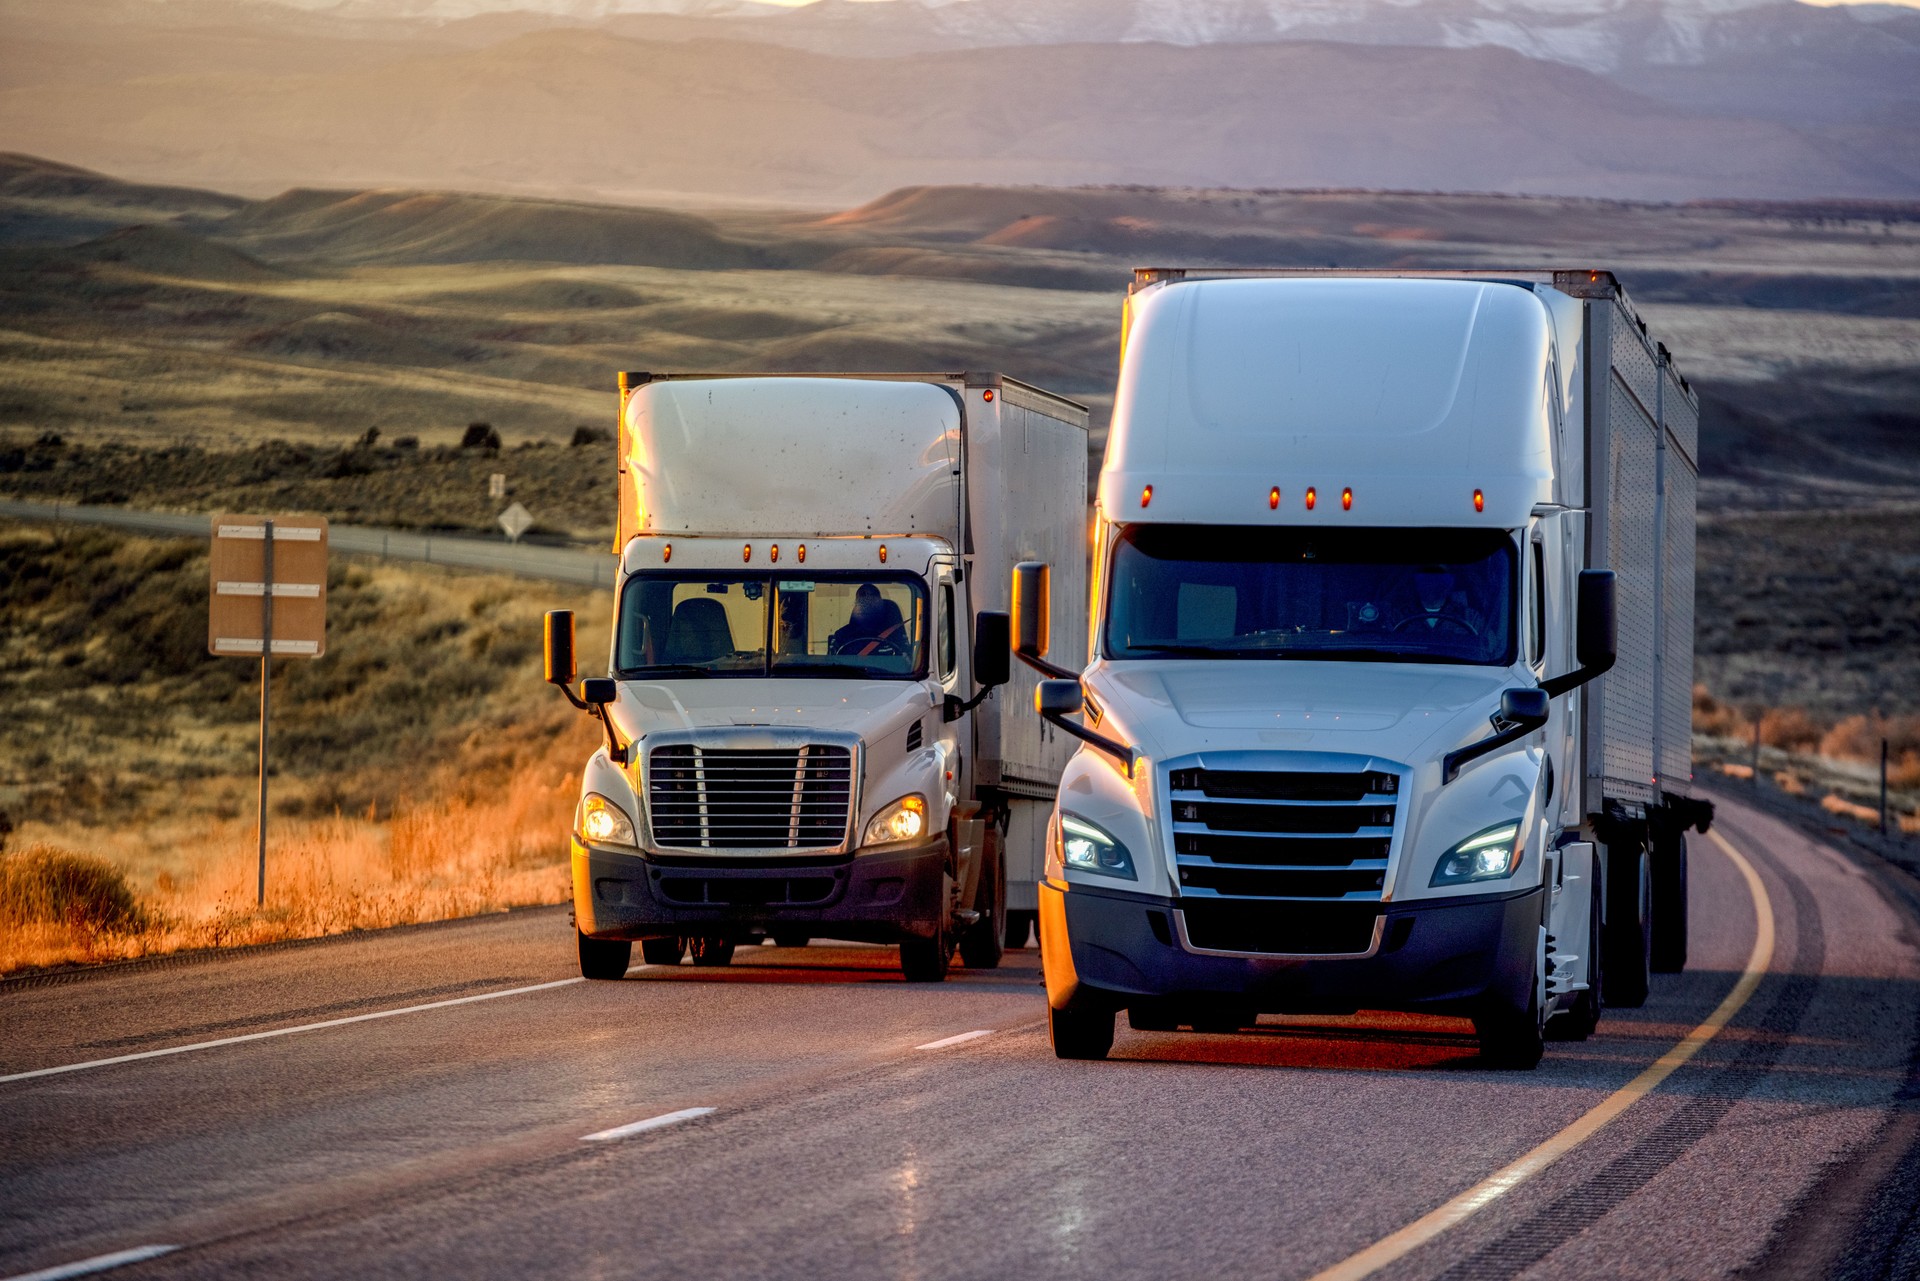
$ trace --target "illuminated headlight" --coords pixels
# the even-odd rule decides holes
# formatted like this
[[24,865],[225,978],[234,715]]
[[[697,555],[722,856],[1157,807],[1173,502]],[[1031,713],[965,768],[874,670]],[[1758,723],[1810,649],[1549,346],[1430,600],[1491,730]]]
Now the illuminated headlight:
[[1430,884],[1436,886],[1505,878],[1514,872],[1519,862],[1521,824],[1515,820],[1486,829],[1456,844],[1439,861]]
[[584,841],[594,844],[638,847],[633,821],[619,806],[599,793],[587,793],[580,802],[576,812],[575,828]]
[[927,803],[922,796],[916,794],[903,797],[882,808],[868,824],[863,843],[869,845],[897,843],[917,839],[927,828]]
[[1067,868],[1129,879],[1138,879],[1130,855],[1124,844],[1100,827],[1076,815],[1062,811],[1060,818],[1061,860]]

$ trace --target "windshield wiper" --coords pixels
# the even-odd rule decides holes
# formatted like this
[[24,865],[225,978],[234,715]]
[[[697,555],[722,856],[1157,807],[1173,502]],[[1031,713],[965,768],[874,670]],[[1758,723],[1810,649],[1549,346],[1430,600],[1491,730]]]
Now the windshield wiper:
[[622,670],[619,674],[621,679],[640,680],[664,677],[674,677],[689,676],[706,677],[714,674],[714,670],[697,664],[659,664],[639,668]]
[[774,664],[769,670],[769,676],[804,675],[894,678],[905,678],[911,674],[866,666],[826,662],[792,662]]

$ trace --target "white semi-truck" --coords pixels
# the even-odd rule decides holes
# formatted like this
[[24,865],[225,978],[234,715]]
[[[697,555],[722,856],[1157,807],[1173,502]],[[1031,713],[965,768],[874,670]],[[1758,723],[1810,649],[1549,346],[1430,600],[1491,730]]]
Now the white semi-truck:
[[1060,785],[1040,892],[1040,934],[1054,1048],[1062,1058],[1104,1058],[1122,1010],[1136,1029],[1234,1029],[1264,1012],[1406,1010],[1470,1016],[1488,1064],[1533,1067],[1546,1039],[1587,1037],[1603,1005],[1642,1004],[1652,970],[1679,970],[1686,959],[1687,827],[1706,828],[1712,809],[1691,797],[1690,744],[1697,399],[1608,272],[1224,271],[1142,269],[1128,297],[1119,386],[1094,512],[1089,666],[1047,658],[1051,604],[1073,565],[1018,567],[1012,621],[1019,655],[1051,677],[1035,691],[1040,718],[1083,740]]
[[575,689],[573,617],[563,610],[547,616],[547,678],[603,722],[606,741],[585,767],[572,841],[574,912],[581,973],[590,978],[621,978],[636,940],[649,963],[727,964],[738,945],[763,939],[794,946],[816,937],[896,944],[909,980],[942,980],[955,950],[968,966],[990,967],[1031,932],[1048,815],[1072,741],[1025,711],[1038,679],[1010,669],[1006,592],[1014,563],[1035,558],[1063,567],[1062,634],[1085,586],[1087,419],[1085,407],[996,374],[757,376],[621,374],[618,454],[617,586],[608,673]]

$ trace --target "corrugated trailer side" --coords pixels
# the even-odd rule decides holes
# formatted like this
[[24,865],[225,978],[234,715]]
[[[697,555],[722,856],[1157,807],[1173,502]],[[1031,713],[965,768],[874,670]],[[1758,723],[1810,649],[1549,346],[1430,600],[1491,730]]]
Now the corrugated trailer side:
[[1658,804],[1663,791],[1684,795],[1690,791],[1694,508],[1697,489],[1697,398],[1674,369],[1665,348],[1652,340],[1623,292],[1607,277],[1587,294],[1585,416],[1588,430],[1589,566],[1614,570],[1617,584],[1618,660],[1613,670],[1586,689],[1588,802],[1607,800],[1634,805]]

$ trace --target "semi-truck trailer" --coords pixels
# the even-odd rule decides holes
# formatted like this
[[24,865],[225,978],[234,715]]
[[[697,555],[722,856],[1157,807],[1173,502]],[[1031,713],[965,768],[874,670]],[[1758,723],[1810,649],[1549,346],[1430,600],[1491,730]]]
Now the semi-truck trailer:
[[942,980],[956,949],[967,966],[990,967],[1032,930],[1048,814],[1072,741],[1024,711],[1038,679],[1011,668],[1006,593],[1015,562],[1048,559],[1084,591],[1088,411],[1078,404],[997,374],[746,376],[629,373],[620,375],[616,602],[607,675],[575,684],[573,616],[558,610],[546,619],[547,679],[602,722],[605,742],[585,765],[571,844],[574,916],[582,975],[615,980],[628,971],[635,940],[649,963],[727,964],[742,942],[801,944],[813,937],[896,944],[908,980]]
[[1469,1016],[1488,1065],[1532,1068],[1548,1039],[1587,1037],[1603,1006],[1642,1004],[1652,970],[1678,970],[1686,961],[1687,827],[1705,828],[1712,810],[1692,797],[1690,756],[1697,397],[1607,271],[1238,271],[1141,269],[1127,298],[1117,399],[1095,498],[1088,667],[1049,661],[1049,566],[1017,567],[1013,627],[1018,654],[1050,676],[1034,692],[1040,718],[1083,741],[1062,777],[1039,894],[1041,943],[1053,1047],[1062,1058],[1105,1058],[1120,1010],[1136,1029],[1236,1029],[1263,1012],[1402,1010]]

